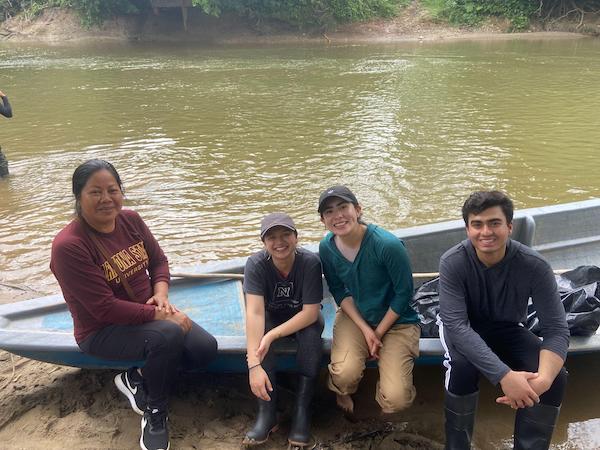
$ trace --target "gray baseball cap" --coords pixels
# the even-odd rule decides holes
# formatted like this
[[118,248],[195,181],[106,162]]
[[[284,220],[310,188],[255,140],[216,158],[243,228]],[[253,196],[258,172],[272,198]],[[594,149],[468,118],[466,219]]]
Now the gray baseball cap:
[[353,193],[348,187],[341,185],[336,185],[331,187],[330,187],[322,192],[319,198],[318,211],[320,214],[324,208],[326,202],[329,198],[334,197],[338,197],[342,199],[355,205],[358,205],[358,201],[356,197]]
[[274,227],[281,226],[289,229],[297,233],[295,225],[291,217],[284,213],[278,212],[269,214],[262,219],[261,224],[261,231],[260,236],[263,241],[264,237],[267,232]]

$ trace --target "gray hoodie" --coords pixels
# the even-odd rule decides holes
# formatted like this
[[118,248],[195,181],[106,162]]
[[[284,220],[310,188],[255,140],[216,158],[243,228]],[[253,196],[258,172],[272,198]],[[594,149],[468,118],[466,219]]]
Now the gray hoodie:
[[468,239],[446,251],[440,260],[440,316],[444,329],[444,337],[486,377],[495,385],[511,369],[495,355],[476,331],[492,323],[506,322],[511,323],[524,323],[526,319],[528,299],[532,299],[540,321],[543,340],[542,349],[550,350],[565,360],[568,348],[569,336],[565,312],[561,302],[554,274],[549,264],[534,250],[516,241],[508,240],[505,257],[497,264],[488,268],[478,259],[475,249]]

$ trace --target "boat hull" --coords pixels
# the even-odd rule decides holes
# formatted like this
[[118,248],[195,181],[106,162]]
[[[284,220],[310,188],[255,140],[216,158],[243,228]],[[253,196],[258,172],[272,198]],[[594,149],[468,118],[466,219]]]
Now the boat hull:
[[[57,364],[86,368],[111,368],[120,369],[143,364],[139,361],[109,361],[83,354],[74,340],[71,316],[61,295],[46,297],[0,306],[0,348],[21,356]],[[581,265],[600,265],[600,200],[580,202],[518,211],[515,216],[513,237],[539,251],[557,269],[569,269]],[[240,279],[179,279],[173,281],[170,292],[170,301],[217,338],[219,350],[218,357],[207,369],[216,372],[238,372],[246,370],[246,350],[244,323],[244,298]],[[436,272],[440,255],[465,237],[464,224],[461,220],[402,229],[395,232],[406,244],[415,272]],[[174,270],[197,274],[223,273],[242,274],[246,258],[239,258],[231,261],[199,265]],[[322,311],[325,321],[323,337],[323,364],[328,363],[336,307],[324,283],[326,295]],[[421,338],[420,343],[420,355],[416,364],[439,364],[445,351],[438,338]],[[275,343],[274,348],[278,356],[278,366],[283,370],[295,368],[295,344],[293,339],[284,339]],[[598,333],[590,337],[571,337],[569,355],[600,351],[600,337]],[[317,246],[307,246],[311,251],[317,251]],[[415,279],[417,285],[425,279]]]
[[[143,361],[119,361],[102,359],[82,353],[74,340],[72,320],[62,296],[57,295],[0,306],[0,348],[21,356],[56,364],[87,368],[113,368],[118,369],[143,365]],[[240,372],[246,370],[246,346],[244,324],[244,302],[240,280],[225,279],[211,282],[174,280],[169,299],[182,311],[216,337],[219,350],[217,359],[211,363],[207,370],[217,372]],[[328,364],[336,307],[330,296],[323,303],[322,313],[325,323],[323,335],[323,364]],[[292,370],[295,366],[295,340],[288,338],[277,342],[272,346],[278,357],[277,366],[283,370]],[[442,348],[438,339],[421,339],[422,356],[418,363],[439,363],[442,353]]]

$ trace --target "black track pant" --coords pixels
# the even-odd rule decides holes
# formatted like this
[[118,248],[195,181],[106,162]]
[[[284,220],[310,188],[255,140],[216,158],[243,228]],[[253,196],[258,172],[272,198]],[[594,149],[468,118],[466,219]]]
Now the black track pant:
[[[477,332],[496,355],[514,371],[520,371],[537,372],[539,364],[539,355],[541,348],[541,340],[527,329],[517,324],[502,323],[477,328]],[[447,369],[446,378],[446,387],[448,391],[456,395],[465,395],[470,394],[478,390],[479,376],[479,371],[459,353],[451,347],[449,351],[449,357],[444,363]],[[549,390],[540,396],[540,402],[547,405],[560,406],[564,395],[567,379],[567,372],[563,366]]]
[[[296,363],[300,374],[310,378],[317,377],[320,369],[322,356],[322,342],[321,335],[324,328],[324,320],[320,313],[317,321],[305,328],[300,330],[293,336],[297,344]],[[286,321],[290,317],[279,317],[273,314],[265,313],[265,333]],[[272,345],[262,363],[264,370],[270,372],[275,370],[275,356]]]
[[188,333],[184,334],[180,326],[170,321],[164,320],[156,320],[140,325],[111,325],[93,334],[80,343],[80,347],[85,353],[107,359],[132,361],[146,360],[142,372],[148,396],[148,404],[149,408],[167,409],[168,395],[177,373],[177,369],[190,370],[199,369],[215,358],[217,351],[217,343],[214,337],[198,325],[192,322],[192,327]]

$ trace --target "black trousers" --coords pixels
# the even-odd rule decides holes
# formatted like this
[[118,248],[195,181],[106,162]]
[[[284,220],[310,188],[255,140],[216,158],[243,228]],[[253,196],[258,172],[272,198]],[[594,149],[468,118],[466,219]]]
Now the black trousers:
[[177,374],[177,369],[189,370],[200,369],[217,356],[217,343],[214,337],[194,322],[189,332],[185,334],[180,326],[170,321],[164,320],[157,320],[138,325],[111,325],[91,335],[79,344],[84,353],[107,359],[122,360],[146,360],[142,372],[148,396],[148,407],[162,409],[167,409],[169,392]]
[[[514,371],[520,371],[537,372],[539,365],[539,355],[541,348],[541,342],[539,338],[526,328],[515,324],[502,323],[478,327],[477,332],[495,354]],[[446,378],[448,391],[456,395],[468,395],[478,390],[479,372],[469,361],[452,347],[449,347],[449,357],[444,363],[447,369]],[[565,392],[567,377],[567,372],[563,366],[549,390],[540,396],[541,403],[553,406],[560,406]]]
[[[296,332],[293,337],[297,344],[296,363],[300,374],[310,378],[317,377],[320,369],[322,356],[322,341],[321,337],[324,327],[324,321],[322,316],[319,312],[319,319],[307,327]],[[287,316],[282,316],[266,312],[265,315],[265,333],[291,318]],[[268,372],[274,371],[276,368],[273,346],[271,346],[262,363],[263,368]]]

